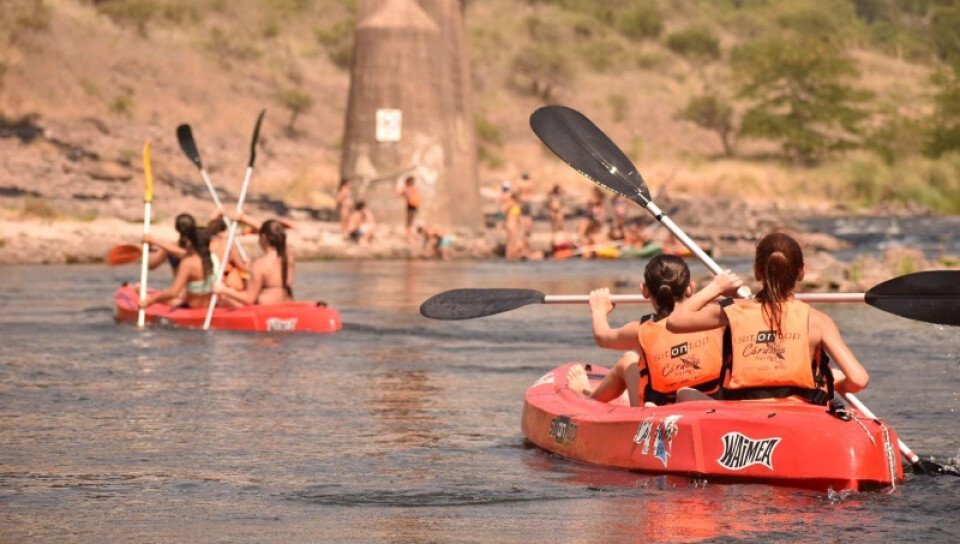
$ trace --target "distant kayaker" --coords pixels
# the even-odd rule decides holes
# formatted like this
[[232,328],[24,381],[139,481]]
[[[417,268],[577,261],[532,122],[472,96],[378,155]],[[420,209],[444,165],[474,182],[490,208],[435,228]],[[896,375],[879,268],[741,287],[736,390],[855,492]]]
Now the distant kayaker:
[[181,232],[180,246],[185,253],[179,264],[172,285],[166,289],[147,296],[145,300],[140,301],[140,307],[146,307],[155,303],[164,302],[176,306],[182,306],[194,308],[206,307],[209,303],[213,285],[216,279],[216,258],[209,253],[209,240],[205,229],[200,229],[195,226]]
[[[764,237],[757,246],[753,273],[763,286],[753,300],[725,298],[717,303],[717,297],[732,295],[744,282],[728,269],[716,276],[712,282],[677,308],[667,321],[668,329],[675,332],[688,332],[724,326],[731,332],[726,340],[725,376],[720,395],[725,399],[795,398],[818,404],[827,404],[832,398],[834,388],[842,392],[857,392],[868,385],[869,375],[844,341],[834,321],[827,315],[794,298],[795,285],[805,276],[802,251],[798,243],[786,233],[774,232]],[[824,351],[835,361],[841,372],[831,372]]]
[[[247,271],[251,265],[241,257],[235,243],[228,254],[227,267],[224,272],[224,283],[235,289],[244,290],[245,280],[249,275]],[[209,222],[206,229],[209,240],[209,248],[211,255],[215,255],[218,259],[222,257],[227,238],[226,226],[222,218],[218,217]]]
[[277,220],[271,219],[258,225],[256,221],[242,213],[235,219],[251,225],[259,229],[259,244],[264,253],[252,263],[249,279],[245,291],[238,291],[219,282],[214,288],[215,292],[224,297],[228,303],[234,305],[275,304],[293,300],[294,259],[286,244],[285,226]]
[[178,242],[172,242],[160,239],[148,234],[143,236],[142,240],[156,250],[152,251],[148,263],[151,270],[156,268],[165,262],[169,263],[174,274],[176,273],[182,258],[186,256],[187,252],[181,245],[185,235],[197,227],[195,218],[191,214],[181,213],[175,218],[175,228],[179,236]]
[[566,376],[571,388],[604,403],[620,397],[627,390],[631,406],[639,406],[644,403],[660,405],[675,401],[678,392],[683,388],[693,388],[702,392],[699,396],[718,391],[722,357],[722,328],[682,334],[669,332],[666,328],[666,319],[678,304],[691,294],[694,284],[690,278],[690,271],[684,260],[674,256],[660,255],[648,261],[641,286],[643,295],[651,300],[655,313],[638,322],[632,322],[614,330],[608,324],[608,315],[614,308],[608,289],[597,289],[590,293],[590,305],[594,338],[598,346],[609,349],[628,350],[594,390],[591,386],[581,365],[573,366]]

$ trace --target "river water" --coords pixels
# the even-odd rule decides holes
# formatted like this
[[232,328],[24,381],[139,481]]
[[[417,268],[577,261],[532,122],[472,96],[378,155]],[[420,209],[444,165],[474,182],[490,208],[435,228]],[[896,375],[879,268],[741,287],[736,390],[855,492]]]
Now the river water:
[[[959,541],[960,478],[913,476],[895,490],[839,495],[754,484],[722,484],[596,468],[554,457],[526,443],[519,429],[524,390],[546,371],[572,359],[610,365],[618,354],[593,347],[586,306],[533,306],[490,318],[459,322],[434,322],[418,316],[417,307],[429,295],[455,287],[531,287],[553,294],[576,294],[638,278],[643,262],[372,262],[304,263],[298,266],[298,296],[325,300],[342,310],[344,331],[328,336],[232,333],[153,329],[142,332],[113,323],[111,293],[118,283],[136,275],[135,269],[96,266],[0,267],[0,542],[550,542],[756,541],[769,542],[955,542]],[[958,330],[908,321],[864,306],[827,307],[874,380],[860,398],[889,421],[917,452],[944,461],[960,456],[960,338]],[[612,316],[615,324],[639,315],[640,307],[619,307]]]

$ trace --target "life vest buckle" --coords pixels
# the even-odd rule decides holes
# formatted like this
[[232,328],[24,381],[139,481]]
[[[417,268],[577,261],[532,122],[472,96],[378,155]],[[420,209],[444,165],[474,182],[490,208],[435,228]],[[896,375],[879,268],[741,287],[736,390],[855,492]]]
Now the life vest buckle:
[[853,416],[847,411],[845,407],[841,402],[836,399],[832,399],[828,404],[828,413],[834,416],[843,421],[850,421]]

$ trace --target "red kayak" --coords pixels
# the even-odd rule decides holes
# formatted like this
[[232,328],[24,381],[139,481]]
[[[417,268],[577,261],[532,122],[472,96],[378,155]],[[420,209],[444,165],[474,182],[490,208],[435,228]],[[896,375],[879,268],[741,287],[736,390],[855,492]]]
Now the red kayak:
[[[537,446],[567,458],[596,465],[655,473],[672,473],[721,480],[747,480],[821,490],[866,489],[892,485],[904,478],[895,432],[882,421],[865,417],[851,409],[847,420],[828,413],[825,407],[790,401],[693,401],[655,407],[631,408],[625,395],[610,403],[601,403],[569,390],[566,377],[572,362],[547,373],[526,391],[522,422],[523,434]],[[587,373],[592,383],[598,383],[608,370],[595,366]]]
[[[290,302],[274,305],[253,305],[240,308],[215,308],[211,323],[211,329],[270,332],[274,331],[295,332],[326,333],[336,332],[342,329],[341,319],[337,310],[312,302]],[[146,308],[146,318],[148,322],[191,328],[202,328],[207,309],[175,308],[159,303]],[[123,285],[115,293],[115,320],[137,322],[139,294],[132,286]]]

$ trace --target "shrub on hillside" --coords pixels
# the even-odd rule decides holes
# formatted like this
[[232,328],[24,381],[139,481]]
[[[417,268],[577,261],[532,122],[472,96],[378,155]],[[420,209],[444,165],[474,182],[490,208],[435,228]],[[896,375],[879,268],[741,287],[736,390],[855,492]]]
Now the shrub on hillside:
[[620,94],[611,94],[606,98],[611,109],[611,113],[614,121],[619,123],[625,121],[629,112],[629,103],[628,98]]
[[511,81],[515,88],[527,94],[540,97],[544,101],[552,100],[557,89],[571,82],[575,74],[573,70],[570,56],[564,49],[552,44],[531,44],[522,48],[513,59]]
[[317,29],[316,33],[316,37],[318,41],[324,48],[331,61],[337,66],[344,69],[349,68],[352,58],[353,48],[354,20],[351,18]]
[[275,97],[276,101],[290,112],[290,116],[287,126],[287,132],[290,137],[297,135],[295,124],[299,116],[310,109],[314,103],[313,97],[304,89],[297,87],[292,87],[278,92]]
[[927,151],[930,155],[937,156],[950,151],[960,151],[960,73],[956,71],[941,71],[931,79],[938,90],[934,98],[935,110],[931,118],[931,126]]
[[652,0],[635,0],[630,6],[619,15],[617,26],[621,34],[635,41],[657,38],[662,33],[664,25],[664,17]]
[[598,72],[607,72],[614,68],[622,65],[622,58],[624,51],[623,47],[618,43],[614,41],[606,39],[589,40],[579,47],[580,57],[588,67]]
[[502,133],[500,129],[481,114],[477,113],[475,117],[475,127],[477,135],[477,143],[478,159],[492,168],[500,168],[505,162],[500,153],[504,145],[504,141]]
[[930,31],[935,50],[939,58],[960,70],[960,6],[951,6],[935,11],[931,19],[931,26]]
[[917,157],[908,158],[889,164],[877,157],[863,154],[855,156],[847,163],[848,175],[847,183],[843,185],[849,193],[841,193],[834,196],[868,207],[885,204],[919,204],[937,212],[948,214],[960,214],[960,154],[952,153],[935,160]]
[[666,46],[676,53],[689,58],[701,60],[715,60],[719,58],[721,53],[718,39],[708,29],[697,27],[692,27],[671,34],[667,37]]
[[107,16],[119,25],[133,25],[141,35],[147,36],[148,23],[156,19],[178,24],[197,22],[201,19],[201,13],[199,7],[194,3],[188,0],[93,0],[97,10]]
[[732,138],[734,133],[733,110],[732,106],[717,94],[706,94],[692,97],[687,104],[676,116],[680,119],[691,121],[700,127],[718,134],[726,156],[733,156],[734,150]]

